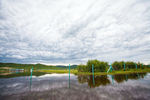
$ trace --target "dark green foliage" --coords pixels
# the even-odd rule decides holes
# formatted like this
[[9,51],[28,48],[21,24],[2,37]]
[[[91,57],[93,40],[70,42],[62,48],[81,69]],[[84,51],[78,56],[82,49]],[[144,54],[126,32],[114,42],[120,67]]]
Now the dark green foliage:
[[[109,66],[107,62],[105,62],[97,60],[88,60],[87,64],[85,65],[78,65],[78,71],[81,72],[92,72],[92,63],[94,66],[94,72],[106,72],[107,69],[108,71]],[[140,69],[149,68],[149,66],[148,65],[144,65],[139,62],[137,63],[130,61],[125,62],[123,61],[116,61],[112,63],[112,66],[114,70],[124,70],[124,63],[125,65],[125,70],[134,69],[136,69],[136,65],[137,65],[137,69],[142,68]]]
[[94,66],[94,72],[105,72],[106,68],[108,65],[108,63],[106,62],[101,61],[97,60],[88,60],[87,65],[89,73],[90,72],[92,72],[92,63]]
[[136,64],[137,66],[137,68],[144,68],[145,65],[141,66],[143,65],[139,62],[137,63],[130,61],[125,62],[121,61],[122,62],[115,61],[114,63],[113,61],[112,67],[116,70],[120,70],[124,69],[124,63],[125,65],[125,70],[132,69],[136,69]]
[[139,61],[137,64],[137,68],[140,68],[141,64],[142,65]]
[[88,60],[87,65],[89,73],[90,72],[92,72],[92,63],[94,66],[94,72],[98,70],[99,70],[99,61],[97,60]]
[[92,63],[94,66],[94,72],[104,72],[105,71],[107,66],[108,66],[108,63],[106,62],[95,60],[88,60],[87,65],[78,65],[78,67],[77,67],[79,72],[92,72]]
[[78,65],[77,68],[78,71],[81,72],[86,72],[88,70],[86,65]]
[[120,70],[124,68],[124,62],[122,61],[120,62],[117,61],[113,62],[112,66],[114,69],[115,70]]
[[129,61],[124,63],[126,64],[126,68],[131,69],[135,69],[136,67],[136,63]]

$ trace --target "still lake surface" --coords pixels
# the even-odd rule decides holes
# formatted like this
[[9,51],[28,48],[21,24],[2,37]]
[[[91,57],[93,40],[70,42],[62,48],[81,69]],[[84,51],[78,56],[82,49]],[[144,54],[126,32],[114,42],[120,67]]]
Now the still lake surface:
[[0,77],[0,100],[150,100],[150,73],[138,73],[134,74],[114,75],[103,75],[99,76],[85,75],[75,75],[71,74],[70,77],[70,82],[69,79],[69,75],[67,74],[42,74],[37,76],[33,75],[32,78],[29,76],[23,76],[19,72],[17,76],[5,75],[7,76],[4,75]]

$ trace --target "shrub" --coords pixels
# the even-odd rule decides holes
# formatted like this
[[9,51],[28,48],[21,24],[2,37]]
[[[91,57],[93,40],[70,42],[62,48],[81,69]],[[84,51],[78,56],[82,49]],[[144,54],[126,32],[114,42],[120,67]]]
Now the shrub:
[[85,65],[81,65],[83,64],[77,66],[77,70],[80,72],[86,72],[87,70],[87,66]]
[[127,68],[129,69],[133,69],[136,68],[136,63],[129,61],[125,63]]
[[92,72],[92,63],[94,66],[94,71],[97,72],[104,72],[105,71],[107,66],[108,66],[108,63],[106,62],[101,61],[97,60],[88,60],[87,65],[89,73],[90,72]]
[[114,61],[116,62],[113,62],[112,66],[115,70],[119,70],[124,69],[124,61],[118,62],[119,61]]

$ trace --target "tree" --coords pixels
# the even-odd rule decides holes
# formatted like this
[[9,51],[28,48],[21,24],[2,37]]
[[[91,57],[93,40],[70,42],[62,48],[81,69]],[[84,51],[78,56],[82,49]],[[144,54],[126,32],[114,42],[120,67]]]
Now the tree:
[[87,70],[87,66],[85,65],[81,65],[83,64],[77,66],[77,70],[80,72],[86,72]]
[[124,61],[118,62],[119,61],[115,61],[114,63],[113,61],[112,67],[116,70],[120,70],[124,68]]
[[127,68],[129,69],[133,69],[136,68],[136,63],[135,63],[131,61],[128,61],[125,63]]
[[94,71],[97,72],[104,72],[105,71],[107,66],[108,66],[108,63],[106,62],[101,61],[97,60],[88,60],[87,65],[88,71],[91,72],[92,72],[92,63],[94,66]]

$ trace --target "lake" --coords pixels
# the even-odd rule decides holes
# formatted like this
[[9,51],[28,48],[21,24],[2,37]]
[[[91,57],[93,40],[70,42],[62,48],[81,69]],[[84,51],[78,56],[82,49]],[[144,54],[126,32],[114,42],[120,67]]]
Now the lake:
[[89,75],[75,75],[71,74],[70,77],[70,81],[69,79],[69,75],[67,74],[47,74],[43,73],[36,75],[32,74],[34,75],[31,77],[26,75],[22,73],[17,73],[13,74],[1,74],[0,77],[0,100],[149,100],[150,96],[150,73],[138,73],[134,74],[114,75],[103,75],[99,76],[99,75],[95,76]]

